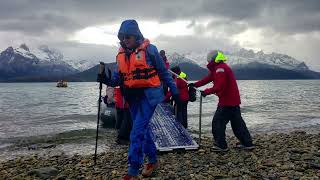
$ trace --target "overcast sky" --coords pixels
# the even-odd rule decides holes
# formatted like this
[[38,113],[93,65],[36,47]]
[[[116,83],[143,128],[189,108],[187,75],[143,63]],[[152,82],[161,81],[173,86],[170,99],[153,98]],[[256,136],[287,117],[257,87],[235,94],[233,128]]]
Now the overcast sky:
[[3,50],[9,46],[17,46],[22,43],[36,47],[42,44],[59,49],[69,58],[102,58],[106,61],[113,61],[116,54],[118,41],[116,35],[122,21],[126,19],[136,19],[145,37],[150,39],[159,49],[164,49],[170,52],[175,52],[185,53],[191,51],[204,52],[211,49],[233,50],[242,47],[255,50],[262,50],[267,53],[274,52],[287,54],[307,63],[310,68],[320,71],[320,62],[318,58],[320,54],[320,0],[182,0],[142,0],[117,0],[113,1],[103,0],[3,0],[0,7],[0,49]]

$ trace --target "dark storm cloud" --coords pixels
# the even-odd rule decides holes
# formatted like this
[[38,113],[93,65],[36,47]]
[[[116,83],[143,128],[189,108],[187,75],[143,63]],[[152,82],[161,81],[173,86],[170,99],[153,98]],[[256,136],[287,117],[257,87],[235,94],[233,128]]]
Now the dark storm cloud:
[[185,35],[187,36],[172,37],[168,36],[161,36],[154,40],[155,43],[158,47],[160,49],[164,49],[176,51],[182,53],[195,52],[199,52],[208,51],[214,49],[232,50],[233,49],[239,47],[237,44],[230,43],[228,40],[222,37],[212,37],[210,38],[198,36]]
[[[256,0],[199,0],[197,1],[162,1],[154,3],[158,1],[147,1],[139,6],[144,10],[145,17],[141,16],[141,12],[137,14],[137,11],[131,11],[132,7],[124,5],[122,8],[125,15],[142,18],[143,19],[151,19],[163,22],[173,21],[179,19],[192,20],[194,26],[199,19],[204,18],[214,19],[219,21],[219,27],[224,26],[226,30],[230,26],[230,32],[239,33],[248,28],[266,28],[281,32],[290,34],[299,33],[306,33],[320,30],[320,0],[308,0],[304,1],[298,0],[266,0],[262,1]],[[116,7],[120,7],[121,1],[117,1]],[[235,30],[236,26],[239,26],[239,31]],[[215,28],[215,26],[211,26],[210,28]]]
[[84,27],[72,20],[67,17],[60,16],[58,15],[49,14],[45,14],[40,16],[30,15],[25,16],[18,19],[12,19],[0,22],[0,30],[3,31],[16,31],[21,32],[27,35],[41,35],[53,30],[60,30],[65,32],[66,33],[70,33],[79,28]]
[[228,20],[213,20],[215,21],[211,21],[207,26],[208,29],[211,29],[216,31],[219,32],[223,33],[227,36],[238,34],[242,32],[243,32],[249,28],[247,23],[239,22],[235,22]]
[[180,3],[161,2],[144,0],[146,1],[139,1],[123,0],[118,1],[96,0],[89,1],[85,0],[68,0],[64,1],[54,0],[47,1],[39,0],[13,0],[9,1],[1,2],[0,11],[0,30],[10,30],[26,32],[34,31],[35,32],[42,32],[53,27],[67,31],[73,31],[82,27],[103,24],[107,24],[120,21],[126,18],[134,18],[146,20],[158,20],[164,22],[171,21],[185,15],[185,13],[179,13],[189,10],[184,8],[181,12],[182,0]]
[[261,3],[264,1],[250,0],[241,0],[237,1],[233,0],[217,0],[213,1],[209,0],[207,0],[202,3],[202,12],[212,16],[223,18],[231,19],[235,21],[249,19],[256,17],[259,13],[262,7]]
[[[230,25],[233,23],[245,22],[248,26],[248,28],[252,27],[259,28],[266,28],[286,34],[306,33],[320,30],[320,0],[308,0],[304,1],[298,0],[267,0],[263,1],[249,0],[233,1],[235,0],[219,0],[213,1],[207,0],[202,3],[202,11],[205,15],[217,18],[225,21],[225,26]],[[214,29],[214,26],[210,27]]]
[[306,33],[318,31],[320,30],[320,1],[316,0],[308,0],[304,1],[296,0],[286,0],[280,1],[272,0],[268,0],[263,5],[262,11],[257,18],[251,19],[247,21],[252,25],[252,26],[270,28],[274,30],[274,31],[278,31],[284,34],[289,34]]
[[11,30],[31,32],[43,32],[50,28],[54,28],[64,30],[68,32],[73,31],[82,27],[101,24],[107,24],[111,22],[118,22],[126,18],[134,18],[142,20],[156,20],[160,22],[168,22],[180,19],[187,19],[196,21],[201,18],[216,18],[226,20],[226,25],[233,23],[246,22],[249,27],[265,27],[288,33],[300,33],[320,30],[320,0],[307,0],[303,1],[299,0],[266,0],[262,1],[252,0],[202,0],[196,1],[192,0],[164,1],[144,0],[140,1],[122,0],[115,1],[99,0],[68,0],[64,1],[56,0],[45,1],[41,0],[12,0],[10,1],[1,2],[0,11],[1,20],[0,21],[0,30]]

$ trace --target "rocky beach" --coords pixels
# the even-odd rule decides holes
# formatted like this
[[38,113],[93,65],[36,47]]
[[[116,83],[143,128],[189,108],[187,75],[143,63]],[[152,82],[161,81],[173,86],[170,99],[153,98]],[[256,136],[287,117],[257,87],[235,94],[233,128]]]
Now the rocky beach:
[[[219,153],[211,151],[212,137],[203,137],[200,149],[193,151],[176,151],[158,154],[160,167],[151,179],[222,179],[226,178],[245,179],[320,179],[320,133],[309,134],[303,131],[294,131],[289,133],[255,134],[253,137],[256,149],[249,151],[234,148],[237,142],[235,136],[228,136],[229,150],[228,152]],[[104,143],[108,142],[108,148],[104,148],[104,152],[99,153],[96,166],[94,166],[93,155],[67,155],[63,153],[51,155],[33,153],[29,155],[20,156],[13,159],[0,161],[0,179],[107,179],[119,179],[127,171],[127,152],[128,146],[115,144],[115,131],[111,130],[108,134],[101,137],[100,143]],[[54,152],[54,146],[45,148],[51,148]]]

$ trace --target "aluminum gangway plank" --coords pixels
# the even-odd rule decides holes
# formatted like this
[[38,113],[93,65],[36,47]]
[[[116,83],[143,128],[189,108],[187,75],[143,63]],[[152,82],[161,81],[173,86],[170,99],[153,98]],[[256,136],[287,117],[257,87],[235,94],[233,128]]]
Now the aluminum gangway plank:
[[151,134],[156,146],[158,151],[172,151],[176,149],[194,150],[199,148],[199,146],[193,139],[187,130],[177,121],[169,104],[162,103],[157,106],[152,118],[150,125],[151,125]]

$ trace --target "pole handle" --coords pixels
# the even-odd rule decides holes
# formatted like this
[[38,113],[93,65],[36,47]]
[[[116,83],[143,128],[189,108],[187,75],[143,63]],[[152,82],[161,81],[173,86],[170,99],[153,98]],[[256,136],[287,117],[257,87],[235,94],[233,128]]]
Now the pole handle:
[[104,74],[105,72],[105,63],[104,62],[100,62],[99,67],[99,74]]

